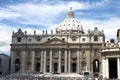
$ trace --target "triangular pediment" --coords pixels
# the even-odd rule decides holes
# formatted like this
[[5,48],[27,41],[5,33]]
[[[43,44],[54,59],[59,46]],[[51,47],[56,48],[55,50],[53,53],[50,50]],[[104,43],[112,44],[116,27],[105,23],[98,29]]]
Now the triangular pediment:
[[51,39],[45,42],[45,43],[50,44],[66,44],[67,42],[58,38],[55,38]]

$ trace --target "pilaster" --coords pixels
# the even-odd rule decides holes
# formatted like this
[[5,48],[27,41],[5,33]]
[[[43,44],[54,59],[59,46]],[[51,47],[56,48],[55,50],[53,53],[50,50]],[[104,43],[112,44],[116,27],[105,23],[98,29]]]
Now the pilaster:
[[50,50],[50,73],[52,73],[52,50]]
[[33,49],[32,54],[32,64],[31,68],[32,70],[30,71],[34,71],[34,61],[35,55],[35,51]]
[[58,72],[61,73],[61,49],[59,49],[59,63]]
[[68,57],[68,71],[70,74],[71,70],[71,53],[69,49],[69,51],[68,54],[69,52]]
[[79,48],[77,51],[77,73],[79,73],[80,66],[79,61],[80,63],[79,54]]
[[67,72],[67,64],[68,60],[67,55],[67,50],[65,50],[65,72]]
[[46,73],[46,50],[44,50],[44,71],[42,72]]
[[40,68],[41,66],[40,72],[43,72],[43,60],[44,62],[43,57],[43,50],[41,50],[41,63],[39,64],[41,64]]

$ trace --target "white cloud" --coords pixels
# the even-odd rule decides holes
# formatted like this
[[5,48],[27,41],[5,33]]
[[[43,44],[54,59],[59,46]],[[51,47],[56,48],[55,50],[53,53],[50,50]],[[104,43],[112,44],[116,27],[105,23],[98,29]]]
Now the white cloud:
[[116,39],[116,37],[117,31],[120,27],[119,28],[120,18],[109,18],[111,19],[103,20],[87,20],[89,19],[80,20],[82,24],[84,27],[85,31],[87,31],[87,29],[94,29],[94,27],[98,27],[100,30],[104,30],[104,32],[106,36],[106,40],[108,40],[112,38]]

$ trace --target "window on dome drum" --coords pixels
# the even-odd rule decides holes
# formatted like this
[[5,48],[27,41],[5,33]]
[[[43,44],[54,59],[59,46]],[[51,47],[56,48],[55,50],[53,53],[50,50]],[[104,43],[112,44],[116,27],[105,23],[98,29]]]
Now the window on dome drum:
[[21,42],[22,40],[21,36],[20,38],[19,36],[17,39],[17,42]]
[[99,49],[94,49],[94,54],[95,58],[97,56],[99,56]]
[[94,41],[98,41],[98,36],[94,36]]

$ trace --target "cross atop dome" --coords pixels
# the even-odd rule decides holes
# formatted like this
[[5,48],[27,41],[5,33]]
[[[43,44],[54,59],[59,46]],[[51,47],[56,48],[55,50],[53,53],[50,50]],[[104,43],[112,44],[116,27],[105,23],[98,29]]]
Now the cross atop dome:
[[72,7],[70,7],[70,11],[68,13],[68,18],[74,18],[74,14],[72,10]]

